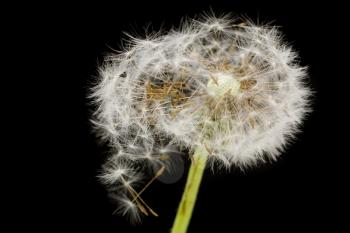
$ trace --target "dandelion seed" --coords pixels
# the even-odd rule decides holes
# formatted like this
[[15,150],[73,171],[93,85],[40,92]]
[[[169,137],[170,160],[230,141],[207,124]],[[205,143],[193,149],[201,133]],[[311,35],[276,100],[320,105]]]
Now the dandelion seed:
[[118,197],[119,206],[116,210],[115,213],[119,214],[128,218],[131,222],[135,223],[139,223],[141,220],[141,218],[139,208],[135,203],[129,200],[129,198],[124,198]]

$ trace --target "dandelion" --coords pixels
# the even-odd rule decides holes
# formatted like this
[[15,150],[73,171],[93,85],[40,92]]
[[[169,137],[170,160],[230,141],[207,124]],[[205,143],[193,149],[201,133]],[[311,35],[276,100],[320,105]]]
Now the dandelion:
[[100,177],[106,184],[124,187],[127,192],[119,192],[122,197],[118,212],[125,216],[130,211],[130,216],[139,219],[137,212],[147,215],[157,215],[141,198],[141,194],[155,178],[153,177],[141,191],[136,192],[132,184],[139,181],[140,174],[147,173],[147,168],[156,164],[161,168],[154,177],[159,177],[167,166],[167,158],[174,150],[190,152],[192,161],[183,197],[180,204],[179,211],[176,217],[172,232],[185,232],[191,216],[203,172],[207,164],[227,167],[236,166],[242,168],[255,165],[258,161],[275,160],[298,130],[304,116],[308,111],[310,91],[305,84],[306,72],[304,67],[300,67],[297,62],[297,54],[282,41],[282,36],[276,27],[255,25],[251,22],[241,22],[226,17],[218,18],[206,16],[203,20],[188,20],[180,28],[161,35],[148,36],[144,39],[131,38],[129,46],[123,52],[107,57],[105,63],[100,69],[100,79],[92,89],[92,96],[96,109],[93,121],[99,134],[103,140],[107,141],[114,154]]

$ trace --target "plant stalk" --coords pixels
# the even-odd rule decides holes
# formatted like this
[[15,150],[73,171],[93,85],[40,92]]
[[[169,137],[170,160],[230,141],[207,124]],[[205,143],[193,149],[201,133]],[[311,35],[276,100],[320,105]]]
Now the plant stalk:
[[189,225],[195,203],[204,171],[206,166],[206,162],[208,157],[208,153],[206,149],[198,146],[195,150],[193,156],[192,162],[190,166],[186,184],[182,197],[181,201],[179,205],[173,226],[170,233],[183,233],[187,232],[188,225]]

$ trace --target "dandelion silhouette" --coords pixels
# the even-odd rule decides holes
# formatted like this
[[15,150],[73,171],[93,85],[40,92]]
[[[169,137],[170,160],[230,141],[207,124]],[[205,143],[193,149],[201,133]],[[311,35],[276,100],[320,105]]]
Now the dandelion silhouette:
[[[140,196],[152,182],[163,174],[174,160],[169,158],[186,150],[190,152],[191,164],[184,193],[177,213],[172,232],[185,232],[189,223],[203,172],[207,164],[222,168],[236,166],[242,168],[255,165],[258,161],[275,160],[298,130],[303,117],[309,110],[308,105],[310,93],[304,82],[306,75],[305,68],[299,66],[296,60],[298,55],[282,41],[282,37],[276,27],[256,25],[249,21],[238,21],[226,16],[219,18],[206,16],[200,20],[188,20],[182,24],[181,28],[162,35],[149,36],[145,39],[131,38],[128,48],[117,54],[109,56],[100,69],[100,79],[92,89],[92,96],[96,109],[93,120],[99,136],[110,144],[111,154],[100,177],[109,188],[114,198],[119,201],[118,213],[129,216],[132,221],[140,221],[140,215],[158,215]],[[157,167],[157,171],[141,189],[136,190],[137,185],[148,171],[150,167]]]

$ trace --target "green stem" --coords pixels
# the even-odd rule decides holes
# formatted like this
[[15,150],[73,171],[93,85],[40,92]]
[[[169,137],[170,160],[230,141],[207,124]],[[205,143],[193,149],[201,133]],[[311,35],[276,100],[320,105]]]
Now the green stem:
[[189,224],[195,203],[203,174],[208,156],[208,153],[206,149],[201,147],[196,147],[194,152],[193,159],[189,171],[185,188],[177,213],[171,232],[172,233],[185,233]]

